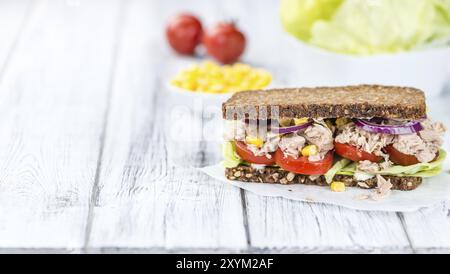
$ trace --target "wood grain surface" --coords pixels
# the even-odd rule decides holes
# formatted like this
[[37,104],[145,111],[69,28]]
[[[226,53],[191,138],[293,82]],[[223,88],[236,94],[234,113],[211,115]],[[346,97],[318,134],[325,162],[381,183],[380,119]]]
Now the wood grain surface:
[[[333,206],[292,201],[280,198],[261,197],[210,178],[195,168],[220,161],[221,123],[220,102],[210,102],[173,93],[167,87],[168,80],[179,68],[200,59],[176,56],[168,47],[164,38],[164,26],[170,16],[182,10],[196,11],[209,26],[218,20],[238,18],[250,42],[243,61],[268,69],[276,76],[276,85],[293,86],[296,81],[295,65],[288,61],[293,41],[286,36],[278,21],[278,1],[214,1],[200,0],[178,1],[122,1],[118,0],[16,1],[0,1],[0,203],[0,252],[73,252],[77,253],[124,252],[258,252],[381,253],[450,252],[450,210],[447,202],[412,213],[363,212]],[[429,103],[431,115],[450,124],[449,97],[444,96]]]

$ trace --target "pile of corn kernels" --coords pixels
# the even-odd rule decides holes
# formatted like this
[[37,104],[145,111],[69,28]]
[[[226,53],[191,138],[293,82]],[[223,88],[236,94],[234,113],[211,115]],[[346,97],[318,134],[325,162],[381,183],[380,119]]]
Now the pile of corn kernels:
[[171,80],[171,84],[177,87],[195,92],[216,93],[230,93],[247,90],[263,89],[269,85],[272,79],[272,77],[270,73],[261,69],[254,68],[248,65],[240,63],[236,63],[232,65],[224,65],[222,66],[210,61],[205,61],[201,63],[193,65],[181,71]]

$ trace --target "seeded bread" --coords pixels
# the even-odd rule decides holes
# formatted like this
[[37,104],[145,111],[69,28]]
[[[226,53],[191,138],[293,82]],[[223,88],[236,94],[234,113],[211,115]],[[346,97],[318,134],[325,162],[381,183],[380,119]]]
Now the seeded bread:
[[[225,173],[227,179],[245,182],[267,183],[290,184],[302,184],[311,185],[328,186],[323,175],[313,180],[309,177],[311,176],[297,174],[274,167],[266,167],[261,169],[257,169],[250,166],[241,165],[234,168],[226,168]],[[392,189],[397,190],[412,190],[418,187],[422,182],[422,177],[408,177],[386,176],[382,176],[386,179],[390,179],[391,184],[393,185]],[[377,181],[375,177],[364,181],[356,181],[353,176],[343,175],[336,175],[333,180],[342,182],[347,186],[365,188],[375,188],[377,185]]]
[[279,117],[294,118],[299,117],[322,118],[361,118],[378,117],[392,119],[406,119],[410,120],[422,118],[426,115],[425,97],[423,92],[415,88],[373,85],[358,85],[354,86],[334,87],[296,88],[246,91],[236,93],[222,105],[223,119],[232,120],[249,118],[254,119],[269,119]]

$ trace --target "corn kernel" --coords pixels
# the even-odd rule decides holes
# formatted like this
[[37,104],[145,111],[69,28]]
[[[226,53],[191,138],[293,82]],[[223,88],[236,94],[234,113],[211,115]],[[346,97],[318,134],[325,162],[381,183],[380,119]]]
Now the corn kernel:
[[263,140],[256,137],[247,136],[246,138],[246,142],[249,144],[255,145],[256,147],[261,148],[264,142],[263,141]]
[[185,82],[181,84],[181,87],[188,90],[193,91],[197,90],[196,89],[196,84],[193,82]]
[[340,127],[350,122],[350,119],[346,118],[337,118],[336,120],[336,124],[339,128]]
[[337,181],[333,181],[330,186],[331,190],[335,192],[344,192],[346,187],[345,188],[345,184],[342,182]]
[[303,124],[309,121],[309,118],[305,117],[301,118],[294,118],[294,124],[297,125]]
[[305,156],[310,156],[317,155],[318,153],[318,147],[315,145],[308,145],[304,147],[301,151],[302,155]]
[[257,81],[258,88],[263,88],[269,85],[271,81],[271,78],[270,77],[266,77],[262,76],[264,77],[260,77]]

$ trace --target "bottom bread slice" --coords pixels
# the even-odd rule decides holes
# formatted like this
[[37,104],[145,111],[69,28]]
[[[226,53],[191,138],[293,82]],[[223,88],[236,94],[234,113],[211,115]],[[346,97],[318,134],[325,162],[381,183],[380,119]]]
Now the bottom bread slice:
[[[250,166],[240,165],[233,168],[225,168],[225,175],[227,179],[246,182],[267,183],[292,184],[300,184],[313,185],[328,186],[323,175],[316,178],[306,175],[297,174],[275,167],[254,168]],[[408,177],[388,176],[382,175],[386,179],[390,179],[391,184],[393,185],[392,189],[397,190],[412,190],[418,187],[422,182],[422,177]],[[353,176],[345,175],[335,175],[334,180],[343,182],[347,186],[366,188],[375,188],[377,185],[377,179],[374,177],[364,181],[356,181]]]

